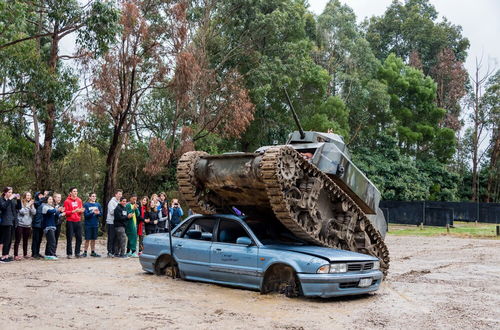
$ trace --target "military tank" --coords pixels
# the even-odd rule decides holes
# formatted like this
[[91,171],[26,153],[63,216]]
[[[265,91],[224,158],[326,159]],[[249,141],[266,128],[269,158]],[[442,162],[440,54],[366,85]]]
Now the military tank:
[[227,153],[219,155],[210,155],[201,151],[188,152],[182,155],[177,166],[177,178],[181,194],[193,212],[203,214],[228,213],[234,207],[243,212],[246,216],[264,221],[278,221],[298,238],[317,245],[369,254],[379,258],[382,270],[386,276],[389,268],[389,253],[384,241],[387,226],[384,216],[379,207],[380,193],[372,182],[351,162],[349,153],[342,138],[338,134],[307,131],[303,131],[292,107],[292,111],[299,130],[290,134],[286,145],[266,146],[260,148],[253,153]]

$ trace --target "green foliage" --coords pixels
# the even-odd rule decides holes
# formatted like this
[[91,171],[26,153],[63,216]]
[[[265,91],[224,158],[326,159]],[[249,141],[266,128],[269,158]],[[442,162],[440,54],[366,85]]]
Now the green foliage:
[[313,115],[303,118],[302,122],[304,130],[308,130],[324,132],[331,130],[335,133],[347,138],[349,134],[349,125],[348,121],[349,117],[349,110],[341,99],[336,96],[330,97],[316,109],[309,112]]
[[462,36],[462,27],[451,24],[445,17],[442,21],[438,21],[438,13],[429,0],[405,0],[404,3],[394,0],[382,16],[370,18],[366,23],[366,37],[370,44],[376,57],[383,62],[391,53],[408,61],[413,50],[418,52],[423,66],[423,70],[426,74],[430,73],[432,67],[436,65],[438,53],[445,48],[451,49],[459,61],[465,61],[470,42]]

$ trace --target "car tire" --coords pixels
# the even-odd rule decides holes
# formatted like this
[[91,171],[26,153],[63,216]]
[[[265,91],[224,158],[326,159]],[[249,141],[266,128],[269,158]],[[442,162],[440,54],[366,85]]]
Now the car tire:
[[300,283],[293,268],[287,265],[277,264],[272,266],[266,271],[261,292],[264,293],[275,292],[283,294],[287,297],[292,298],[301,295],[301,288]]
[[170,255],[161,255],[157,260],[155,264],[154,271],[155,274],[160,276],[165,275],[169,277],[178,278],[180,274],[179,271],[177,263],[176,264],[174,260],[173,271],[174,273],[172,277],[172,259]]

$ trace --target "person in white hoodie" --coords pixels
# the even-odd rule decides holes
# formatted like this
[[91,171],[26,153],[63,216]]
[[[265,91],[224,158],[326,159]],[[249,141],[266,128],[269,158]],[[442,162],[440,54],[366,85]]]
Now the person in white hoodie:
[[114,211],[118,204],[123,194],[123,190],[117,189],[114,196],[108,203],[107,208],[106,226],[107,234],[107,257],[114,257],[115,253],[115,240],[114,217]]
[[[22,206],[19,212],[20,215],[18,219],[19,220],[18,225],[15,231],[14,258],[16,260],[20,260],[27,257],[28,247],[28,242],[31,235],[31,225],[34,217],[36,213],[36,209],[34,205],[34,201],[30,192],[24,192],[21,199]],[[23,245],[23,256],[18,255],[21,238]]]

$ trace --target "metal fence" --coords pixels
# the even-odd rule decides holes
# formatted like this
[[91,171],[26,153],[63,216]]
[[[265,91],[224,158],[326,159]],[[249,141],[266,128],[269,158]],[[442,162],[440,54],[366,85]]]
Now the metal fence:
[[437,226],[445,226],[448,224],[452,225],[454,220],[459,221],[474,221],[490,223],[500,223],[500,203],[483,203],[453,202],[409,201],[381,201],[380,206],[388,223],[420,225],[423,221],[424,225]]

